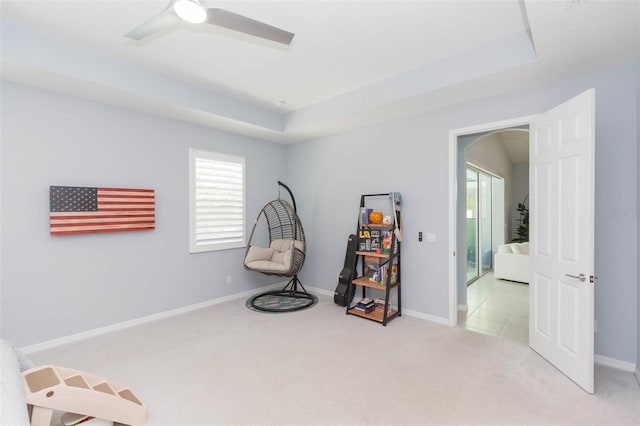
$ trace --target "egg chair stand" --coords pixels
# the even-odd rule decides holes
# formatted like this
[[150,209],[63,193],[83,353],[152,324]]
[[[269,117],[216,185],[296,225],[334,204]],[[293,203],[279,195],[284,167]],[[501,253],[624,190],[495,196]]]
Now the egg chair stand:
[[[259,213],[254,223],[245,255],[244,263],[245,269],[268,275],[290,278],[285,287],[280,290],[264,292],[250,298],[248,303],[253,308],[259,311],[270,312],[291,312],[307,308],[316,303],[317,298],[306,291],[298,277],[298,273],[302,268],[306,255],[306,245],[303,227],[298,215],[294,196],[288,186],[278,180],[278,198],[266,204]],[[253,245],[254,234],[261,220],[265,220],[269,234],[269,248]],[[280,187],[287,189],[293,205],[280,198]]]

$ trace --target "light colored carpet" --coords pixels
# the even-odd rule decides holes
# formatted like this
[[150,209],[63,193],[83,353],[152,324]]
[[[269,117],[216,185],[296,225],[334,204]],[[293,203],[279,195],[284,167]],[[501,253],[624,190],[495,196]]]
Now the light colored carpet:
[[472,425],[636,425],[640,424],[640,388],[632,374],[604,367],[596,367],[596,394],[587,394],[524,344],[404,316],[391,321],[387,327],[346,314],[330,298],[321,295],[315,307],[295,313],[271,314],[253,312],[245,307],[245,300],[236,300],[201,310],[33,354],[31,358],[38,364],[54,364],[92,372],[132,388],[148,407],[148,425],[375,425]]

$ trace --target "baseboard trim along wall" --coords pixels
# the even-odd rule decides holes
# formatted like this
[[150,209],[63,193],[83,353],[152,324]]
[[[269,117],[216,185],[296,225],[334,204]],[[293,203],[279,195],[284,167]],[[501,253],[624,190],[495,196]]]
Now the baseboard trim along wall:
[[20,348],[25,354],[33,353],[82,340],[100,335],[117,331],[139,325],[205,308],[233,300],[246,297],[263,292],[282,288],[285,282],[279,282],[277,283],[255,289],[218,298],[146,316],[90,330],[27,346]]
[[613,368],[620,370],[627,371],[633,373],[635,369],[637,374],[636,366],[633,362],[628,362],[615,359],[596,354],[594,357],[594,362],[600,365]]
[[304,288],[313,293],[315,293],[333,298],[334,294],[334,292],[332,291],[316,287],[310,286],[305,285]]
[[[159,313],[90,330],[19,348],[26,354],[33,353],[82,340],[104,334],[113,332],[182,314],[194,311],[263,292],[282,288],[285,282],[281,282],[243,292],[230,295]],[[619,360],[599,355],[594,355],[594,362],[601,365],[633,373],[640,384],[640,367],[633,363]],[[403,309],[403,314],[443,325],[450,326],[448,319],[412,310]],[[330,297],[335,296],[333,291],[311,286],[304,286],[310,292]]]
[[436,316],[412,310],[402,309],[402,314],[420,319],[426,320],[432,322],[447,326],[450,326],[449,319]]
[[[446,318],[439,317],[412,310],[403,309],[402,314],[413,317],[429,321],[440,324],[449,326],[449,320]],[[328,296],[333,298],[334,294],[332,291],[316,287],[309,286],[305,286],[305,288],[312,292],[319,294]]]
[[[402,314],[413,317],[429,321],[440,324],[449,326],[449,320],[446,318],[439,317],[412,310],[403,309]],[[333,298],[335,292],[317,287],[308,286],[304,286],[308,291],[327,296]]]

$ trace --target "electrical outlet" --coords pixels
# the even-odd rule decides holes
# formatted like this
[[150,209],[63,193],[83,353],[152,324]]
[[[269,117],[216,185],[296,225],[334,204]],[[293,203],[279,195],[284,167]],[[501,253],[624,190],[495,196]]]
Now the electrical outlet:
[[227,275],[226,278],[226,284],[231,284],[232,282],[232,277],[231,275]]

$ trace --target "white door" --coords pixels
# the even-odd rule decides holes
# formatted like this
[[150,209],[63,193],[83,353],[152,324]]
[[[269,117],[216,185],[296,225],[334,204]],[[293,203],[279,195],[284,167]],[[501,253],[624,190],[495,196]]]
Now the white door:
[[589,393],[594,392],[594,147],[595,89],[591,89],[537,117],[530,125],[530,308],[529,341],[531,347]]

